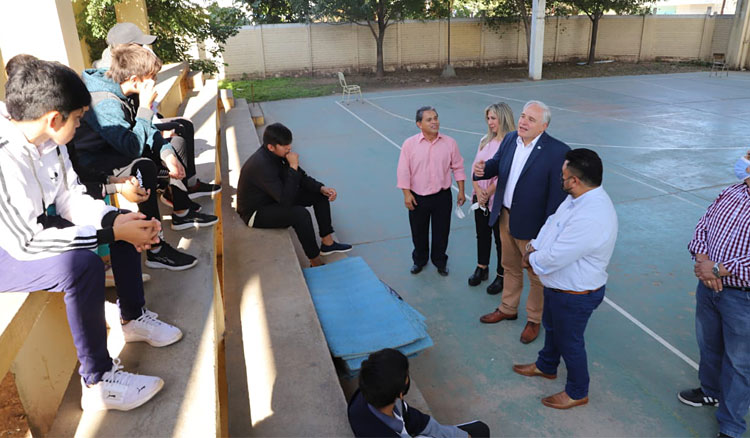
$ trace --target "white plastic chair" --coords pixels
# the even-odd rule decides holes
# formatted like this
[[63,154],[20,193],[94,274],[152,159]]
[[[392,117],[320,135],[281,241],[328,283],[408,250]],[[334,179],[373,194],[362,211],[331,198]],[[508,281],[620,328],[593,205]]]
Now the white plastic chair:
[[726,60],[726,57],[724,53],[713,53],[712,57],[712,61],[711,70],[708,76],[714,75],[718,77],[720,73],[724,72],[728,77],[728,72]]
[[340,84],[342,88],[342,101],[348,104],[350,97],[352,93],[358,93],[360,101],[362,98],[361,90],[359,85],[347,85],[343,72],[338,72],[338,76]]

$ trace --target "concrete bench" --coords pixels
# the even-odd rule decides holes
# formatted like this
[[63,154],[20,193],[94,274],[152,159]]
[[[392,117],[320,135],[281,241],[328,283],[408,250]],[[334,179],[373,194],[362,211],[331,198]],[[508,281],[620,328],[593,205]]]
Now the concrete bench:
[[5,376],[8,371],[12,372],[20,399],[23,405],[31,432],[35,436],[43,436],[49,431],[72,374],[76,368],[77,360],[68,324],[63,300],[64,294],[40,291],[32,293],[0,293],[0,376]]
[[157,93],[157,100],[159,103],[159,112],[165,117],[175,117],[178,113],[180,106],[184,101],[190,89],[197,88],[190,84],[189,67],[187,62],[182,62],[164,65],[157,76],[157,80],[155,86]]
[[[198,257],[200,263],[192,269],[180,272],[162,271],[150,271],[153,279],[145,285],[147,306],[166,320],[183,329],[184,336],[181,341],[169,347],[153,348],[144,343],[129,344],[120,352],[110,352],[119,356],[127,371],[160,376],[165,380],[165,387],[152,401],[137,409],[127,412],[115,411],[84,413],[80,410],[80,384],[77,375],[73,376],[60,409],[50,432],[51,436],[105,436],[109,437],[158,436],[225,436],[220,406],[222,373],[222,338],[224,330],[224,307],[221,294],[217,255],[220,251],[221,222],[214,227],[178,233],[171,231],[165,219],[164,233],[168,241]],[[216,81],[207,81],[204,87],[187,101],[183,114],[194,122],[196,130],[196,164],[199,177],[207,182],[216,178],[217,160],[217,131],[218,121]],[[217,212],[220,197],[199,199],[206,213]]]
[[227,369],[230,436],[352,436],[346,415],[346,401],[337,377],[330,354],[297,259],[289,230],[268,230],[250,229],[239,219],[230,199],[235,194],[241,165],[260,146],[247,104],[243,99],[235,99],[235,107],[227,112],[223,129],[226,136],[224,143],[227,147],[223,204],[224,234],[231,237],[224,240],[224,280],[227,311]]

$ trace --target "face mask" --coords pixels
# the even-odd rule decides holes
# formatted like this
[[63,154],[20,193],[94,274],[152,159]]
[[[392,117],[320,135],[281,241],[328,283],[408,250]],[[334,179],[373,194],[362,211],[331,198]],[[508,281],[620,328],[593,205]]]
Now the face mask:
[[465,214],[463,210],[460,206],[456,206],[455,211],[455,215],[460,219],[464,219],[466,215]]
[[750,178],[750,172],[748,172],[748,168],[750,168],[750,160],[746,157],[741,157],[736,163],[734,167],[735,175],[740,181],[744,181],[745,179]]
[[561,174],[561,187],[562,191],[566,193],[566,194],[570,194],[570,192],[565,186],[568,179],[572,178],[573,177],[564,178]]

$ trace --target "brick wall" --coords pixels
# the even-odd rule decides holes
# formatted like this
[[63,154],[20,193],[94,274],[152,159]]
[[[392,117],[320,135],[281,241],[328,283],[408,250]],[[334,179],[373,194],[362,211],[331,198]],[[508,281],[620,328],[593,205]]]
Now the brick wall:
[[[339,71],[372,71],[376,64],[376,48],[374,36],[366,25],[313,23],[253,26],[247,26],[227,42],[224,54],[225,74],[228,78],[273,76],[314,71],[324,73]],[[726,52],[733,16],[697,16],[604,16],[600,22],[597,47],[597,58],[633,61],[659,58],[708,60],[713,52]],[[526,62],[526,39],[523,25],[515,23],[504,25],[498,29],[491,29],[475,19],[454,19],[451,23],[450,55],[452,64],[459,66],[491,65]],[[384,44],[384,61],[386,70],[441,67],[447,61],[448,27],[446,21],[408,21],[394,24],[387,29]],[[544,62],[584,59],[588,56],[591,23],[587,16],[548,17],[545,25]]]

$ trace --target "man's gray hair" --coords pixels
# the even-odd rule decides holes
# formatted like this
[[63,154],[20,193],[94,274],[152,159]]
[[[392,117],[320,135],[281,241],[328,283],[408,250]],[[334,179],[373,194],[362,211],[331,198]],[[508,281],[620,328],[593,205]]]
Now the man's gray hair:
[[547,124],[549,124],[551,119],[551,113],[549,107],[541,101],[533,100],[529,101],[524,105],[523,109],[524,113],[528,107],[532,105],[536,105],[540,107],[542,111],[542,121]]
[[416,113],[416,122],[421,122],[423,117],[423,113],[426,111],[433,111],[437,116],[437,112],[435,108],[431,106],[423,106],[418,109]]

